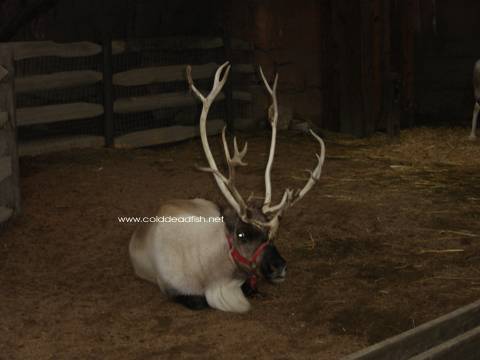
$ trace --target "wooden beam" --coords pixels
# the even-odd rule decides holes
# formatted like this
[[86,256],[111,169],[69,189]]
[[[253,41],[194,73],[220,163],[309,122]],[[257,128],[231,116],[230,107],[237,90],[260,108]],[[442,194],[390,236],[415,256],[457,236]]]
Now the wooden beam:
[[38,124],[43,124],[62,121],[89,118],[99,116],[103,114],[103,106],[98,104],[82,102],[76,103],[49,105],[32,107],[18,108],[17,111],[17,118],[18,126],[22,126]]
[[[137,86],[165,82],[186,81],[185,75],[185,71],[187,64],[180,64],[182,65],[159,66],[134,69],[114,74],[113,79],[114,86]],[[209,63],[205,64],[192,66],[192,78],[195,80],[200,79],[211,78],[214,74],[219,65],[215,63]],[[232,67],[232,71],[242,74],[253,74],[255,70],[251,64],[234,64]]]
[[4,169],[4,176],[9,176],[1,182],[0,191],[0,205],[12,209],[17,215],[21,210],[21,204],[18,157],[16,138],[16,115],[14,73],[14,51],[11,44],[0,44],[0,65],[6,70],[6,74],[0,81],[0,113],[6,114],[2,116],[5,121],[1,130],[2,148],[2,155],[5,154],[6,158],[3,158],[3,163],[0,167]]
[[16,61],[31,58],[53,56],[66,58],[86,56],[90,56],[98,54],[101,52],[101,46],[95,43],[86,41],[67,43],[58,43],[51,41],[29,41],[27,42],[17,42],[11,43],[14,48],[14,57]]
[[114,41],[112,45],[115,50],[113,54],[119,54],[123,52],[138,52],[148,50],[168,50],[172,51],[177,50],[204,49],[213,49],[223,47],[223,42],[222,38],[218,37],[205,38],[201,37],[185,37],[178,36],[176,37],[155,38],[147,39],[134,39]]
[[[187,64],[183,64],[181,65],[161,66],[136,69],[126,71],[117,73],[113,76],[113,81],[114,85],[125,86],[137,86],[163,82],[186,81],[185,75],[185,71]],[[208,78],[212,77],[218,67],[217,63],[208,63],[201,65],[196,65],[192,66],[192,79],[198,79]]]
[[[126,113],[150,111],[165,108],[190,106],[194,105],[198,102],[191,94],[182,92],[174,92],[168,93],[135,97],[127,97],[116,100],[114,104],[114,113]],[[249,92],[237,91],[233,91],[233,97],[235,100],[246,101],[252,101],[252,96]],[[224,94],[220,93],[214,101],[219,101],[225,98]]]
[[[424,352],[475,327],[480,326],[480,300],[445,315],[405,332],[362,350],[344,358],[341,360],[381,360],[385,359],[394,360],[406,360],[419,353]],[[457,359],[463,359],[461,356]]]
[[16,93],[23,93],[37,91],[41,90],[58,89],[89,85],[102,81],[102,75],[100,72],[88,70],[79,71],[59,72],[50,74],[38,75],[17,78],[15,79],[16,85]]
[[0,182],[1,182],[12,175],[12,158],[9,156],[2,156],[4,157],[0,157]]
[[2,224],[9,220],[10,218],[13,214],[13,209],[4,206],[0,206],[0,224]]
[[99,148],[105,146],[105,141],[103,136],[85,135],[81,135],[79,136],[68,136],[53,138],[48,138],[39,140],[20,142],[19,145],[19,152],[20,156],[32,156],[54,152],[58,151],[62,151],[80,148]]
[[449,360],[453,359],[472,360],[476,360],[480,359],[480,326],[479,326],[439,345],[423,353],[410,358],[408,360]]
[[[129,113],[155,110],[160,108],[179,107],[195,105],[196,104],[196,100],[191,94],[183,92],[177,92],[173,93],[165,93],[161,94],[136,97],[128,97],[117,99],[114,103],[114,113]],[[219,94],[217,100],[223,99],[223,95]]]
[[[167,127],[159,128],[135,132],[120,136],[116,138],[115,147],[120,148],[131,148],[156,145],[177,142],[192,138],[199,136],[199,130],[198,126],[171,126]],[[214,135],[219,134],[225,125],[224,121],[212,119],[208,121],[207,128],[207,135]]]

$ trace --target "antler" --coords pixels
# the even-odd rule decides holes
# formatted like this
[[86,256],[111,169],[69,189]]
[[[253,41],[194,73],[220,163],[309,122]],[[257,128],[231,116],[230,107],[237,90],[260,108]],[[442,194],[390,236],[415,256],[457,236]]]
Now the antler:
[[321,150],[319,154],[315,154],[318,160],[317,165],[313,170],[305,170],[311,174],[305,185],[302,189],[298,189],[294,191],[290,189],[286,189],[280,203],[274,206],[269,206],[264,210],[264,213],[273,213],[276,217],[280,216],[283,211],[287,208],[292,206],[304,197],[311,189],[319,179],[321,175],[322,170],[325,159],[325,146],[324,142],[314,131],[310,129],[311,135],[319,142]]
[[277,205],[271,206],[271,170],[275,151],[278,116],[278,105],[276,91],[278,80],[278,73],[275,78],[271,88],[260,66],[260,74],[266,88],[272,99],[272,103],[269,108],[269,118],[272,129],[272,134],[269,157],[265,172],[265,198],[262,210],[263,214],[274,214],[271,221],[269,222],[271,227],[276,228],[278,225],[278,218],[286,208],[293,206],[296,203],[310,190],[320,177],[322,168],[325,158],[325,145],[322,139],[312,130],[309,131],[315,139],[320,143],[321,149],[320,155],[316,154],[318,160],[318,164],[313,171],[307,170],[310,174],[310,178],[302,189],[292,190],[287,188],[284,193],[280,202]]
[[270,209],[271,197],[271,170],[273,163],[274,156],[276,145],[276,137],[278,117],[278,104],[276,94],[276,90],[278,82],[278,74],[276,74],[272,88],[266,79],[261,66],[259,66],[259,71],[265,86],[272,98],[272,103],[269,108],[269,117],[270,123],[272,130],[270,149],[269,156],[265,171],[265,196],[264,203],[262,209],[264,213]]
[[[202,145],[209,165],[209,167],[199,167],[200,170],[213,173],[216,182],[222,193],[228,202],[242,219],[246,219],[246,204],[235,186],[235,167],[248,165],[242,161],[247,152],[247,142],[244,147],[240,152],[237,144],[236,137],[234,137],[234,153],[233,158],[230,154],[229,148],[226,139],[226,128],[224,127],[222,131],[222,140],[229,171],[228,179],[219,171],[210,149],[208,142],[206,127],[207,116],[211,105],[216,97],[222,89],[227,79],[230,67],[228,60],[218,68],[215,74],[213,87],[209,94],[205,97],[194,85],[191,75],[191,66],[187,65],[186,72],[187,81],[191,89],[195,94],[203,103],[199,126]],[[222,71],[226,69],[221,78]]]

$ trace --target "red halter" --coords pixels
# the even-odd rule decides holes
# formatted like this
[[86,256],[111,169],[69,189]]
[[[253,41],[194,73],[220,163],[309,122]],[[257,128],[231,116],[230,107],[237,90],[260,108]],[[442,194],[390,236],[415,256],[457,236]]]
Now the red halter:
[[240,264],[247,268],[249,275],[249,279],[250,285],[252,289],[256,289],[257,279],[257,258],[264,252],[266,247],[268,246],[268,242],[262,243],[255,251],[250,260],[241,255],[239,251],[233,246],[233,235],[227,235],[227,240],[231,256],[236,264]]

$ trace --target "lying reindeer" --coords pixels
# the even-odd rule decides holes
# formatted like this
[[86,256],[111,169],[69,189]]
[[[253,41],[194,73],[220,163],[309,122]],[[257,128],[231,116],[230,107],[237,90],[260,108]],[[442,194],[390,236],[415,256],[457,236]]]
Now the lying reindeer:
[[260,67],[262,79],[272,99],[269,114],[272,132],[269,156],[265,174],[265,198],[262,207],[246,204],[235,186],[235,169],[246,164],[243,159],[247,151],[247,143],[241,152],[234,137],[234,153],[232,157],[226,141],[225,128],[221,134],[229,173],[228,179],[219,171],[209,147],[206,129],[207,116],[211,105],[224,86],[231,66],[226,62],[217,69],[212,90],[206,97],[194,86],[190,73],[192,68],[187,67],[187,77],[191,89],[203,104],[199,125],[202,144],[209,166],[200,170],[212,173],[219,188],[229,205],[226,209],[206,199],[175,200],[165,203],[156,215],[167,217],[223,217],[223,222],[166,223],[160,222],[144,224],[136,230],[131,239],[129,247],[130,256],[136,275],[158,285],[167,296],[192,309],[201,309],[209,306],[223,311],[244,312],[249,311],[250,305],[244,294],[256,290],[257,268],[264,278],[273,283],[283,282],[286,275],[286,263],[273,244],[279,224],[279,219],[285,209],[295,204],[310,190],[320,177],[325,157],[325,147],[321,138],[311,131],[321,145],[321,155],[317,155],[318,163],[303,189],[294,191],[287,188],[279,204],[271,205],[271,170],[275,151],[278,114],[276,91],[278,75],[270,87]]
[[478,115],[480,111],[480,60],[477,60],[474,66],[473,77],[473,82],[475,102],[474,106],[472,122],[472,127],[471,132],[469,138],[471,140],[476,140],[476,134]]

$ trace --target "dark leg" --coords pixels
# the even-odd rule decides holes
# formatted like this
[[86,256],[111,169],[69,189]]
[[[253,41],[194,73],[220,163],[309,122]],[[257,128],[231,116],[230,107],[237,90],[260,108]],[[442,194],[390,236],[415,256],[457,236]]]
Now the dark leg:
[[205,296],[195,295],[178,295],[173,297],[173,300],[178,303],[183,305],[192,310],[201,310],[209,307],[209,306],[206,300]]
[[258,290],[250,285],[250,281],[248,279],[242,284],[241,288],[243,293],[246,297],[251,297],[255,296],[258,292]]

